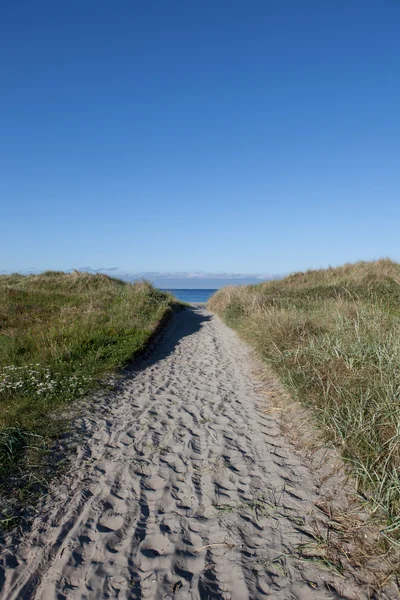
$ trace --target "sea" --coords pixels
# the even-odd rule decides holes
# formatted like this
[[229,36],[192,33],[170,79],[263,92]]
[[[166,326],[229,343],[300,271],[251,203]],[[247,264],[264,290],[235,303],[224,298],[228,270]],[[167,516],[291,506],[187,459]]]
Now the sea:
[[207,302],[210,297],[218,290],[215,289],[169,289],[165,291],[171,292],[175,297],[182,301],[189,303],[193,303],[198,302],[203,303]]

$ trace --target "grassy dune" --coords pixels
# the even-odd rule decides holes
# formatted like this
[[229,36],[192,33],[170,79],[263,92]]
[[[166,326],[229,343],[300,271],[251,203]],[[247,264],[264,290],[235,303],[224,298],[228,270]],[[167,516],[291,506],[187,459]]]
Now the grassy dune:
[[310,407],[329,438],[341,447],[344,458],[352,465],[360,492],[386,512],[388,523],[387,533],[400,534],[400,351],[400,265],[386,259],[373,262],[361,262],[340,267],[294,274],[282,280],[243,287],[227,287],[217,292],[208,303],[209,308],[218,314],[257,350],[260,355],[272,367],[291,394]]
[[23,275],[0,276],[0,476],[25,467],[29,449],[37,446],[63,430],[63,420],[54,417],[74,400],[96,387],[99,379],[125,364],[138,351],[142,349],[161,320],[173,307],[175,300],[171,295],[156,289],[146,281],[131,284],[99,274],[48,272],[39,275],[24,276]]

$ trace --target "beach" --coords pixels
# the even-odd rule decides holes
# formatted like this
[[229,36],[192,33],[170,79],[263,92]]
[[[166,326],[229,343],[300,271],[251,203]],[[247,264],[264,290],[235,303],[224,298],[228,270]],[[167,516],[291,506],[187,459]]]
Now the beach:
[[199,306],[175,313],[150,353],[133,366],[117,391],[105,392],[75,425],[83,433],[70,469],[61,482],[55,482],[40,508],[29,533],[20,541],[11,536],[1,554],[2,600],[32,599],[131,598],[178,598],[249,600],[271,597],[284,599],[367,598],[366,591],[349,572],[345,578],[315,561],[299,560],[295,549],[328,528],[329,516],[317,508],[318,501],[323,500],[326,487],[281,432],[279,413],[268,408],[268,389],[253,376],[249,349],[220,319]]

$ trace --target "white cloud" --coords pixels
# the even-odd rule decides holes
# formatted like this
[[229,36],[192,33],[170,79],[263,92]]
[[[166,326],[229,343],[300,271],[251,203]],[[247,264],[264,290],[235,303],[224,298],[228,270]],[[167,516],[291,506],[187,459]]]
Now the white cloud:
[[[136,274],[139,277],[146,277],[150,278],[154,277],[166,279],[222,279],[258,279],[262,280],[271,278],[271,276],[251,273],[229,272],[205,272],[196,271],[192,272],[144,272]],[[135,273],[130,275],[135,277]]]

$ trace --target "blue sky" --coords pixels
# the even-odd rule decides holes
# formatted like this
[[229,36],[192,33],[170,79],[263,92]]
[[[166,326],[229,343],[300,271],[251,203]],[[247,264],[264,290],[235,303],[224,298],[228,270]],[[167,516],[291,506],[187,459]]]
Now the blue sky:
[[2,0],[0,7],[0,199],[1,205],[0,270],[65,269],[90,265],[93,269],[118,267],[121,272],[184,272],[276,274],[386,256],[400,261],[400,76],[400,0],[334,0],[202,0],[116,0],[46,0],[26,1]]

